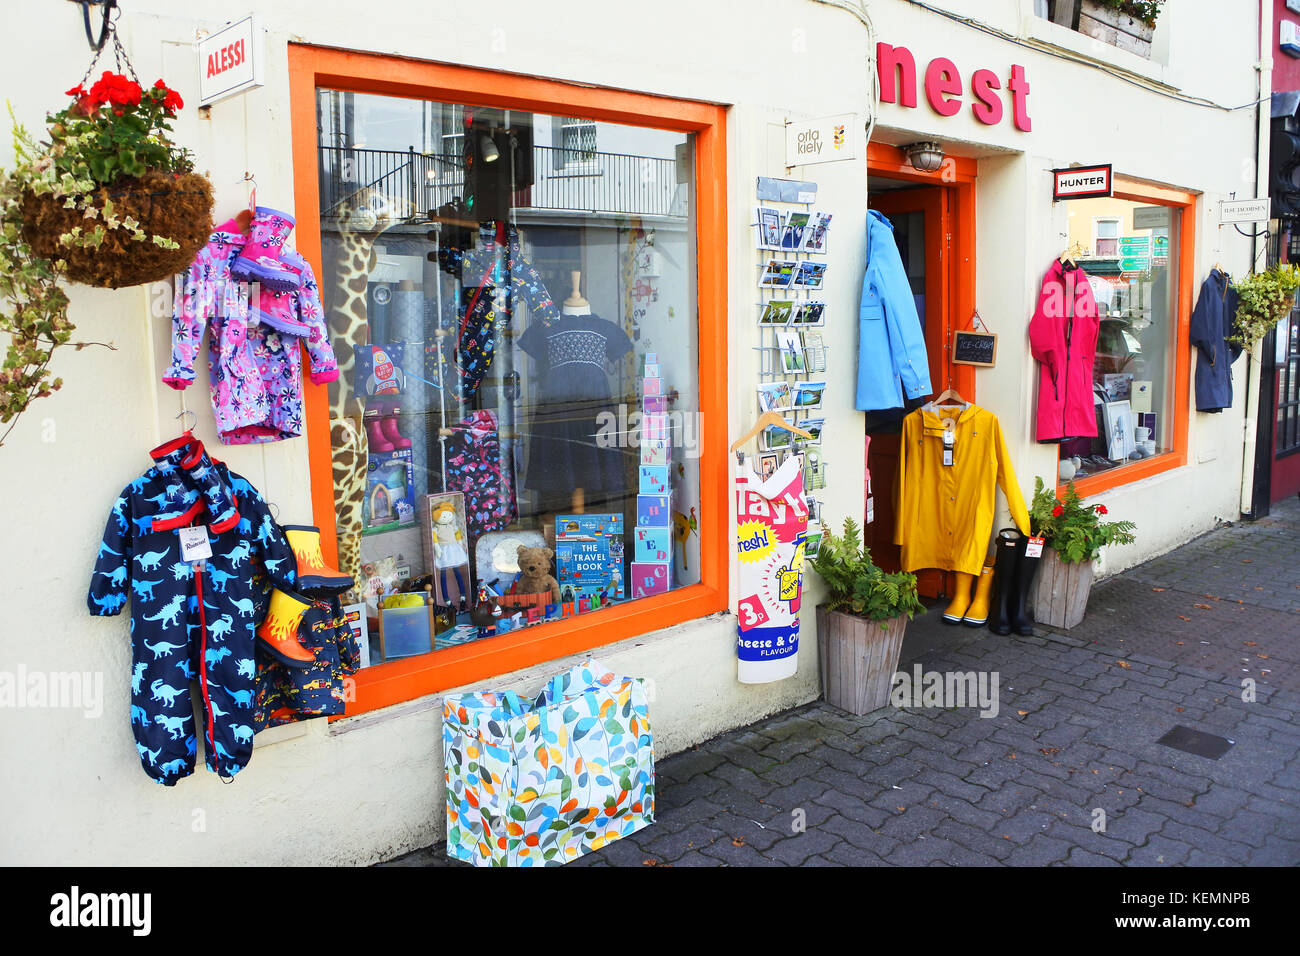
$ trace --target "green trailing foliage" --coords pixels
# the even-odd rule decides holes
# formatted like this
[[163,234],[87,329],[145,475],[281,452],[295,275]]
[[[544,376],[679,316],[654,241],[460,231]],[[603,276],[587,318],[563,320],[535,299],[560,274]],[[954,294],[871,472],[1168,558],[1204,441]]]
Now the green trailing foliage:
[[1238,304],[1233,324],[1233,333],[1228,339],[1249,350],[1283,318],[1287,316],[1294,304],[1296,292],[1300,287],[1300,267],[1289,264],[1279,264],[1262,272],[1254,273],[1232,284],[1238,295]]
[[1108,513],[1106,507],[1100,504],[1085,508],[1071,481],[1067,486],[1064,499],[1058,499],[1054,489],[1046,489],[1042,477],[1037,477],[1030,511],[1031,529],[1034,535],[1043,537],[1045,545],[1056,551],[1062,561],[1069,563],[1094,560],[1102,547],[1111,544],[1132,544],[1136,539],[1135,534],[1136,524],[1131,521],[1103,522],[1100,518]]
[[1154,27],[1164,4],[1167,0],[1097,0],[1099,5],[1128,15],[1140,20],[1149,26]]
[[836,537],[829,529],[824,531],[817,554],[811,561],[811,566],[826,582],[828,589],[827,609],[833,611],[840,611],[876,621],[883,621],[905,614],[910,618],[918,611],[924,610],[917,593],[917,577],[907,572],[887,573],[873,563],[868,549],[863,546],[859,527],[853,519],[845,517],[843,525],[843,536]]

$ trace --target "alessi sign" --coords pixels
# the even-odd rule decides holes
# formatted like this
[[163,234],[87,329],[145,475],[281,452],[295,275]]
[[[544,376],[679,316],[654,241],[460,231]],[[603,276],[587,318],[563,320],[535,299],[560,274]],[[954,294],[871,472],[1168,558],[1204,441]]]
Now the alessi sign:
[[264,55],[262,30],[255,15],[250,15],[200,40],[198,45],[200,105],[205,106],[263,84]]

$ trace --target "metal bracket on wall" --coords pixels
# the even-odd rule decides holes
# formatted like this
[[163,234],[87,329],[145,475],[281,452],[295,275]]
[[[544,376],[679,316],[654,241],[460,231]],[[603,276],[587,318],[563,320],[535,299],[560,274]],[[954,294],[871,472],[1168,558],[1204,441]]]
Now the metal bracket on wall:
[[[115,9],[120,17],[120,9],[117,5],[117,0],[70,0],[81,4],[86,38],[92,50],[98,52],[102,50],[112,29],[113,18],[112,14]],[[91,6],[99,6],[103,7],[98,39],[95,38],[92,26],[90,10]]]

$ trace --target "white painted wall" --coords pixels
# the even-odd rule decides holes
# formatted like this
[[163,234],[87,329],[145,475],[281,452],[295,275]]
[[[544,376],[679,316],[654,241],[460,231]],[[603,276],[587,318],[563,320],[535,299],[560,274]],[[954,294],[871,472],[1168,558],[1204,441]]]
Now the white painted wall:
[[[92,718],[70,710],[0,709],[0,745],[8,770],[0,784],[0,862],[112,864],[359,863],[390,857],[438,839],[444,822],[438,696],[327,725],[323,720],[263,734],[252,764],[228,787],[203,769],[174,788],[158,788],[140,771],[128,724],[129,640],[126,618],[87,618],[84,592],[107,511],[116,492],[148,464],[147,449],[177,432],[178,396],[157,382],[169,356],[169,323],[150,315],[143,290],[103,291],[72,289],[72,316],[84,338],[114,342],[116,352],[64,350],[54,364],[64,390],[34,406],[0,451],[6,546],[0,554],[0,595],[7,613],[0,649],[0,670],[88,671],[103,675],[103,714]],[[365,9],[337,0],[248,0],[267,28],[267,86],[197,116],[193,33],[223,24],[163,0],[135,0],[122,16],[122,37],[146,83],[162,74],[191,102],[176,127],[216,186],[219,216],[244,204],[243,171],[255,171],[262,202],[292,202],[285,45],[292,41],[392,53],[728,104],[729,337],[730,436],[754,420],[756,263],[750,226],[755,176],[784,174],[784,121],[867,109],[867,48],[864,29],[847,13],[801,0],[662,1],[649,8],[576,0],[562,4],[391,1]],[[882,38],[909,45],[919,57],[951,55],[964,70],[1023,62],[1029,73],[1034,133],[1026,135],[917,111],[885,110],[881,123],[1016,151],[980,160],[979,310],[1004,336],[998,369],[980,373],[980,401],[997,411],[1013,436],[1023,486],[1051,462],[1028,438],[1033,362],[1009,346],[1023,333],[1041,270],[1059,246],[1044,170],[1074,160],[1113,159],[1119,171],[1204,190],[1197,274],[1219,259],[1236,272],[1245,268],[1243,242],[1205,224],[1210,203],[1236,188],[1251,144],[1249,117],[1174,105],[957,25],[898,0],[870,5]],[[797,678],[753,688],[734,682],[734,620],[728,614],[667,629],[597,651],[613,669],[654,679],[653,717],[661,755],[818,696],[811,616],[821,586],[810,575],[806,639]],[[821,184],[819,204],[836,212],[826,287],[831,388],[824,406],[831,485],[821,496],[831,517],[862,512],[862,418],[852,407],[858,291],[862,267],[865,161],[859,160],[792,170]],[[1139,517],[1144,537],[1116,565],[1162,550],[1234,511],[1241,414],[1193,417],[1193,453],[1214,448],[1218,459],[1106,496],[1114,515]],[[22,32],[0,38],[0,75],[19,120],[34,129],[82,74],[87,56],[75,4],[31,6]],[[1218,5],[1202,0],[1165,16],[1186,16],[1169,51],[1169,75],[1201,94],[1237,104],[1252,99],[1249,23],[1213,15]],[[279,505],[283,521],[310,519],[306,441],[222,449],[223,457]],[[961,10],[1019,32],[1030,1],[961,4]],[[186,397],[199,415],[198,435],[215,448],[205,371]],[[491,684],[532,692],[567,660],[504,676]],[[1119,90],[1141,108],[1140,118],[1114,117],[1106,104]],[[1205,144],[1241,144],[1230,156]]]

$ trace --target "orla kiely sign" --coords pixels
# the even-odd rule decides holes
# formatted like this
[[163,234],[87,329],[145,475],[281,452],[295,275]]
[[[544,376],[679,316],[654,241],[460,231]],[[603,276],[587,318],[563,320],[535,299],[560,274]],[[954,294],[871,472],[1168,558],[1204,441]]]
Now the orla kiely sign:
[[787,167],[852,159],[856,159],[856,125],[855,114],[843,114],[806,121],[788,123],[786,127]]
[[1059,200],[1106,197],[1111,196],[1113,189],[1111,164],[1104,165],[1080,166],[1053,170],[1054,177],[1053,200]]
[[198,44],[200,105],[205,106],[262,85],[264,81],[264,62],[263,35],[256,15],[250,15],[200,40]]

